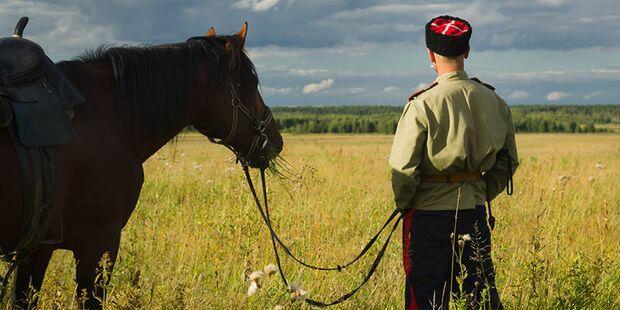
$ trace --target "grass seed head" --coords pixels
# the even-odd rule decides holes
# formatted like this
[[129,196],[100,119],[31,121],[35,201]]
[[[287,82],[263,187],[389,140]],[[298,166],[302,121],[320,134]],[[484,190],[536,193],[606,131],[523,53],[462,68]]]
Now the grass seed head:
[[291,302],[295,303],[296,302],[300,301],[301,302],[305,302],[306,298],[307,300],[308,293],[299,282],[291,282],[289,285],[289,290],[291,298]]
[[257,282],[265,276],[265,274],[264,272],[259,270],[260,271],[255,271],[250,274],[249,276],[249,280],[252,282]]
[[274,274],[278,271],[278,267],[275,265],[271,263],[267,265],[263,268],[264,275],[265,274],[268,276],[270,276]]
[[257,282],[252,281],[248,289],[247,294],[248,297],[253,295],[257,293],[259,289]]
[[308,294],[309,293],[305,290],[300,288],[300,289],[297,290],[291,293],[291,300],[293,303],[298,302],[305,302],[307,298]]
[[291,282],[288,287],[289,291],[290,292],[292,293],[302,288],[301,284],[297,282]]

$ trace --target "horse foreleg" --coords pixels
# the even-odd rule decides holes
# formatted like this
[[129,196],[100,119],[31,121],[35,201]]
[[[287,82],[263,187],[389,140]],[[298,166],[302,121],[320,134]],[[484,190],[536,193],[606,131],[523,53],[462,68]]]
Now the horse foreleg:
[[14,294],[13,299],[13,308],[18,309],[31,309],[36,308],[38,298],[37,293],[40,291],[48,264],[52,254],[53,250],[48,248],[39,248],[36,252],[32,253],[28,258],[18,265],[15,278]]
[[96,241],[90,241],[86,248],[73,251],[77,263],[76,267],[77,295],[80,308],[87,309],[101,309],[106,297],[107,287],[109,283],[118,251],[120,240],[120,231],[113,236],[107,236]]

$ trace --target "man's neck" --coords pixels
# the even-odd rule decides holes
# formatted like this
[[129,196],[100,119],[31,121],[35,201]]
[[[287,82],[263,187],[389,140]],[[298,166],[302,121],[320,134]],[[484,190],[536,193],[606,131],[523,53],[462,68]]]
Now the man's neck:
[[447,64],[440,65],[438,64],[436,68],[437,75],[440,76],[447,73],[453,72],[460,71],[464,70],[464,66]]

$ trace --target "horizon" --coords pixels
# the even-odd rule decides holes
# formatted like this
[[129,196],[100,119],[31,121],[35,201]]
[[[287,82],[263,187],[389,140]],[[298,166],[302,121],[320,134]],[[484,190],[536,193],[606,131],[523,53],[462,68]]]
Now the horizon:
[[[359,103],[352,103],[340,104],[336,103],[332,104],[319,104],[321,103],[313,104],[294,105],[286,104],[279,104],[271,106],[278,109],[278,107],[285,108],[312,107],[378,107],[403,107],[406,102],[400,104],[381,104],[371,103],[367,104]],[[582,107],[586,106],[590,107],[603,106],[618,106],[620,109],[620,103],[589,103],[585,104],[581,103],[567,103],[569,104],[561,103],[527,103],[511,104],[509,103],[510,106],[519,107],[534,107],[538,106],[543,107],[556,106],[560,107],[569,106]]]
[[19,17],[30,16],[30,22],[23,36],[39,43],[54,61],[70,59],[88,49],[105,44],[124,45],[174,43],[204,33],[213,25],[219,35],[237,32],[244,20],[249,22],[247,50],[258,71],[265,100],[270,106],[291,106],[340,105],[404,105],[409,94],[433,81],[436,75],[430,68],[424,40],[424,24],[434,16],[448,14],[466,18],[473,25],[472,52],[465,66],[470,77],[476,76],[497,88],[497,92],[511,105],[620,105],[620,27],[604,27],[620,23],[620,3],[612,0],[597,0],[586,3],[574,0],[489,1],[413,1],[391,0],[337,1],[317,0],[309,2],[290,0],[190,0],[183,3],[155,0],[97,2],[72,0],[58,1],[10,1],[0,4],[0,30],[9,36]]

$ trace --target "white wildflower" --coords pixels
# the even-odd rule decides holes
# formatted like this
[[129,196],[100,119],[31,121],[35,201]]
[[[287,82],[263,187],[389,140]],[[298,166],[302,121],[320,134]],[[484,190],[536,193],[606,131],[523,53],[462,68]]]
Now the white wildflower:
[[228,173],[232,173],[235,172],[235,168],[233,167],[229,167],[224,170]]
[[296,291],[302,288],[301,284],[297,282],[292,282],[290,283],[288,288],[291,293]]
[[303,289],[300,289],[296,291],[292,293],[291,292],[291,296],[292,302],[305,302],[307,298],[308,293],[307,291]]
[[275,265],[271,263],[270,263],[263,268],[263,272],[268,276],[270,276],[274,274],[278,271],[278,267]]
[[558,178],[560,182],[560,183],[565,184],[571,179],[571,177],[566,175],[563,175]]
[[285,309],[284,306],[280,305],[276,305],[274,308],[274,310],[283,310]]
[[606,166],[602,163],[598,162],[600,163],[596,163],[595,166],[596,169],[601,170],[605,169]]
[[461,239],[464,241],[470,241],[471,239],[471,238],[470,234],[465,234],[461,236]]
[[264,272],[259,270],[260,271],[255,271],[250,274],[249,276],[249,280],[253,282],[257,282],[265,276],[265,274]]
[[249,287],[247,292],[247,296],[251,296],[257,293],[259,289],[259,287],[257,283],[253,281],[252,281]]
[[300,283],[294,282],[289,284],[289,291],[291,294],[291,301],[294,303],[298,301],[303,302],[305,302],[308,296],[308,292],[304,289]]

